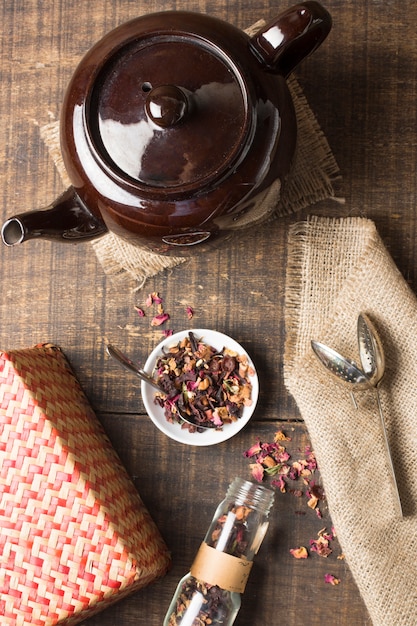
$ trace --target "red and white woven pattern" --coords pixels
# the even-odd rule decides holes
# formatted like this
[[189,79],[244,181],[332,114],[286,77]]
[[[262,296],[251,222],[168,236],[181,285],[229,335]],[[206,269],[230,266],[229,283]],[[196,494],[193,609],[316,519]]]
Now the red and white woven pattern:
[[62,352],[54,346],[39,346],[0,354],[0,626],[76,624],[127,594],[144,586],[165,573],[170,561],[167,549],[157,529],[85,397]]

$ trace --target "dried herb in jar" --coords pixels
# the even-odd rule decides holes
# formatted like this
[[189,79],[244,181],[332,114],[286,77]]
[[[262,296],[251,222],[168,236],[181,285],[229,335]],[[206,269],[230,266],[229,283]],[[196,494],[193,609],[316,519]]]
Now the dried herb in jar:
[[164,626],[202,626],[206,624],[212,626],[229,626],[233,624],[240,607],[240,597],[244,590],[250,572],[253,559],[259,548],[268,527],[268,516],[275,494],[270,490],[237,477],[229,487],[226,497],[219,505],[189,572],[179,583],[165,618]]
[[[170,614],[167,626],[180,626],[187,615],[187,623],[191,626],[201,626],[206,625],[214,626],[227,624],[230,616],[234,610],[234,606],[227,591],[223,590],[217,586],[210,585],[199,581],[189,576],[183,583],[179,594],[176,603],[175,611]],[[191,623],[189,615],[195,613],[199,611]]]

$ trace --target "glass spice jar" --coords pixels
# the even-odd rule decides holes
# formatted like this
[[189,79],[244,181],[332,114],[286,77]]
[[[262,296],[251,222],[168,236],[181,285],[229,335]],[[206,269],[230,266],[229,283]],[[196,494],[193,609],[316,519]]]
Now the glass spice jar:
[[251,481],[235,478],[229,487],[225,498],[218,507],[189,572],[180,580],[165,618],[163,626],[217,626],[231,626],[234,622],[241,605],[241,595],[244,591],[254,558],[259,549],[269,524],[268,517],[274,498],[273,491]]

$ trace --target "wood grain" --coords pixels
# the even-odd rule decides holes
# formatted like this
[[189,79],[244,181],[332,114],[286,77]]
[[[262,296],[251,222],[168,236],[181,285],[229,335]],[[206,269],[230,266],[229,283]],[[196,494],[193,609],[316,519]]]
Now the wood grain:
[[[105,415],[100,417],[112,442],[120,440],[117,434],[122,427],[126,438],[117,450],[172,552],[173,568],[164,579],[126,601],[136,618],[131,622],[116,621],[121,609],[117,606],[90,620],[88,625],[108,623],[160,624],[178,581],[188,570],[220,500],[224,497],[228,484],[235,476],[250,477],[249,461],[242,453],[258,440],[271,442],[278,424],[261,421],[250,424],[237,440],[226,442],[203,454],[197,447],[190,448],[169,440],[154,430],[146,416]],[[327,509],[323,506],[323,518],[318,518],[315,512],[307,506],[307,498],[277,491],[269,529],[256,560],[243,598],[241,611],[236,623],[240,625],[276,624],[276,614],[285,616],[283,623],[294,624],[302,623],[315,624],[325,623],[326,617],[336,614],[342,601],[349,606],[350,624],[367,624],[366,614],[345,561],[339,558],[342,554],[337,539],[331,542],[333,552],[326,558],[313,553],[307,560],[296,560],[289,553],[289,549],[304,545],[309,548],[310,539],[317,539],[319,531],[325,528],[331,533],[331,522]],[[293,460],[303,459],[310,442],[303,424],[283,421],[278,425],[292,440],[284,443]],[[336,588],[323,582],[325,573],[331,573],[342,581]]]
[[[294,452],[307,444],[307,434],[297,409],[283,384],[284,302],[287,233],[290,225],[312,213],[332,215],[365,215],[372,218],[405,278],[417,290],[416,258],[417,58],[417,5],[396,0],[386,3],[357,0],[326,0],[335,24],[327,42],[297,70],[298,79],[331,145],[344,177],[336,188],[344,203],[329,201],[246,234],[232,243],[152,279],[140,293],[117,289],[106,279],[89,244],[65,245],[35,240],[14,248],[0,247],[1,288],[0,313],[0,349],[24,347],[47,340],[62,346],[92,404],[173,553],[173,568],[166,578],[89,620],[87,626],[160,626],[178,578],[188,569],[218,502],[234,475],[248,475],[248,465],[241,452],[259,437],[270,439],[279,423],[292,433]],[[261,17],[268,19],[279,11],[273,1],[227,0],[180,0],[94,0],[56,0],[52,3],[23,0],[2,4],[0,50],[0,191],[2,218],[48,204],[63,188],[39,134],[39,127],[58,118],[64,91],[77,62],[98,38],[115,26],[142,13],[171,9],[190,9],[223,17],[243,29]],[[135,310],[150,291],[160,291],[175,331],[186,327],[185,305],[195,309],[194,326],[211,327],[234,336],[252,354],[261,376],[261,397],[254,419],[240,437],[210,449],[185,448],[164,438],[146,418],[137,383],[107,358],[103,346],[110,340],[141,362],[160,339],[160,331],[150,327],[148,318],[140,319]],[[330,519],[318,520],[310,510],[300,512],[300,502],[288,494],[278,494],[271,526],[250,578],[237,623],[241,626],[261,626],[265,624],[364,626],[370,622],[346,563],[335,559],[311,558],[300,562],[292,558],[288,549],[309,541]],[[341,584],[333,588],[322,581],[327,570],[341,578]],[[291,5],[286,1],[278,9]]]

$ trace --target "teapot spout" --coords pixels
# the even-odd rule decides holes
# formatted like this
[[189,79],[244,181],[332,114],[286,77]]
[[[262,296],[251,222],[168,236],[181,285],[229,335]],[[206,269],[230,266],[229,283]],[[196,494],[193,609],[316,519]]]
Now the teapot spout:
[[91,213],[87,207],[81,201],[74,188],[70,187],[50,205],[43,209],[31,211],[13,216],[4,223],[1,230],[1,237],[4,244],[8,246],[13,246],[30,239],[41,238],[66,242],[75,242],[94,239],[106,233],[107,229],[103,221]]

